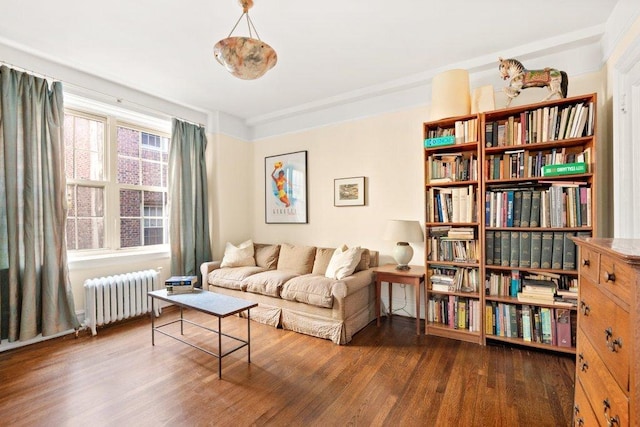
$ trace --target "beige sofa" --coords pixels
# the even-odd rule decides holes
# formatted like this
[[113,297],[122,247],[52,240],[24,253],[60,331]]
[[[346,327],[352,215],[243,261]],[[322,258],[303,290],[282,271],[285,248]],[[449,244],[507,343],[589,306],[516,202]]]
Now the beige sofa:
[[339,280],[324,276],[335,249],[283,244],[278,245],[266,244],[253,244],[255,265],[220,267],[221,261],[206,262],[201,265],[203,289],[256,302],[259,306],[251,310],[251,319],[266,324],[330,340],[337,344],[345,344],[351,341],[352,336],[375,318],[375,291],[374,276],[371,268],[378,265],[378,252],[363,249],[357,266],[352,274]]

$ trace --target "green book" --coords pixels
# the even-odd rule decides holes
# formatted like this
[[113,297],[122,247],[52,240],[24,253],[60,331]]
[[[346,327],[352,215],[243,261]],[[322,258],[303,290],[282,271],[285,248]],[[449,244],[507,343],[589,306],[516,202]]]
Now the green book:
[[530,268],[531,250],[531,233],[527,232],[520,232],[520,255],[519,266],[522,268]]
[[530,225],[531,206],[532,200],[532,191],[523,191],[522,198],[522,202],[520,220],[520,227],[529,227]]
[[554,232],[553,242],[552,261],[552,269],[562,269],[563,260],[564,240],[564,232]]
[[529,305],[522,305],[522,326],[523,332],[522,336],[524,341],[532,342],[531,313]]
[[542,232],[541,255],[540,268],[546,269],[550,269],[552,266],[553,242],[554,238],[554,232]]
[[541,196],[541,191],[536,190],[532,192],[531,205],[530,217],[529,224],[530,227],[540,227],[540,218]]
[[540,319],[542,331],[542,343],[547,344],[552,344],[553,337],[552,332],[551,313],[551,309],[546,307],[540,307]]
[[514,196],[513,219],[513,227],[520,227],[520,222],[522,203],[522,191],[514,191]]
[[543,166],[542,171],[542,176],[545,177],[567,175],[578,174],[582,174],[587,173],[587,166],[585,162],[576,162],[578,163],[555,164],[547,165]]
[[490,230],[491,231],[486,231],[485,240],[485,259],[487,265],[493,265],[494,258],[494,237],[495,239],[494,231]]
[[426,148],[433,147],[450,145],[454,145],[455,143],[455,136],[453,135],[447,135],[449,136],[444,136],[432,138],[426,138],[424,142],[424,144]]
[[506,234],[510,234],[510,244],[511,248],[510,257],[510,262],[509,266],[514,267],[519,267],[520,257],[520,233],[516,231],[509,232],[503,232]]
[[495,231],[494,238],[493,264],[496,265],[501,265],[501,231]]
[[576,270],[576,246],[571,238],[576,234],[572,232],[565,232],[563,242],[563,256],[562,269],[567,270]]
[[510,266],[510,258],[512,254],[512,251],[510,237],[510,233],[507,231],[501,231],[501,261],[500,266]]
[[541,259],[542,237],[542,232],[539,232],[531,232],[531,257],[530,268],[541,268]]

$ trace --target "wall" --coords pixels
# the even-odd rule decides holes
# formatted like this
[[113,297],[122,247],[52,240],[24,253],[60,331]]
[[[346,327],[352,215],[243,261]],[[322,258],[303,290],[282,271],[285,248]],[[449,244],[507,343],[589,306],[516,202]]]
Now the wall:
[[[255,208],[252,216],[254,241],[263,242],[285,242],[332,247],[343,244],[362,246],[381,251],[381,263],[394,262],[390,254],[395,243],[381,240],[386,219],[408,219],[425,221],[422,137],[422,123],[429,120],[429,109],[425,106],[291,134],[268,138],[254,143],[253,168],[256,172],[253,178],[252,192]],[[285,225],[277,224],[265,224],[264,215],[265,180],[264,173],[264,157],[302,150],[308,150],[308,199],[309,223]],[[338,177],[366,176],[366,205],[362,207],[333,207],[333,180]],[[602,71],[570,78],[569,96],[594,92],[602,93],[604,87]],[[414,316],[414,301],[412,292],[394,290],[394,308],[406,306],[405,313]],[[546,89],[528,89],[512,102],[513,106],[540,101],[547,94]],[[412,263],[424,264],[424,244],[414,245],[415,251]],[[598,213],[602,218],[598,223],[601,228],[609,215],[605,203],[599,203]],[[506,101],[501,91],[496,94],[496,107],[502,107]],[[597,126],[600,142],[607,126],[602,122]],[[608,165],[598,162],[598,171],[608,171]],[[609,149],[605,140],[603,151]],[[599,188],[609,188],[599,184]]]

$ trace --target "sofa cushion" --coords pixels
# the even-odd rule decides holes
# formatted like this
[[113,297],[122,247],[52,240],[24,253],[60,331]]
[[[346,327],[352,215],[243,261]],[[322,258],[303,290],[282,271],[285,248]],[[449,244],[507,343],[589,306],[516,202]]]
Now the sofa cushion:
[[281,290],[285,282],[297,276],[298,275],[290,271],[282,270],[268,270],[248,277],[244,280],[245,288],[247,292],[255,293],[279,298]]
[[316,249],[315,247],[307,246],[297,246],[285,243],[281,245],[277,267],[278,270],[287,270],[302,275],[311,273],[313,266]]
[[359,263],[355,268],[355,272],[357,272],[369,269],[371,266],[371,253],[369,249],[363,248],[362,250],[361,259]]
[[327,267],[336,248],[317,248],[313,265],[312,274],[320,275],[324,275]]
[[265,271],[264,268],[253,266],[243,266],[245,267],[222,268],[216,269],[210,272],[207,279],[209,284],[230,289],[245,290],[246,286],[243,282],[247,277]]
[[295,301],[325,308],[331,308],[333,304],[332,288],[337,281],[320,275],[307,274],[295,277],[286,282],[282,288],[281,293],[281,298],[286,300]]
[[277,266],[280,249],[280,245],[258,244],[254,244],[255,256],[254,254],[256,265],[262,267],[268,270],[274,270]]
[[221,263],[221,267],[232,267],[255,266],[256,264],[254,256],[254,248],[252,240],[247,240],[236,247],[229,242],[226,243],[224,256]]
[[326,277],[334,279],[342,279],[352,274],[361,260],[362,249],[359,247],[348,248],[344,247],[337,248],[334,252],[325,273]]

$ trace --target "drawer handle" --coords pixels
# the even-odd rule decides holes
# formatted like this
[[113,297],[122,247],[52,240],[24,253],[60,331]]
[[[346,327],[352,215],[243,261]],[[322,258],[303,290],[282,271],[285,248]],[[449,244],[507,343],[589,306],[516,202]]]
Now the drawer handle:
[[590,260],[588,259],[583,259],[582,261],[582,265],[585,266],[590,266]]
[[583,372],[585,372],[587,371],[589,366],[587,362],[585,361],[584,360],[584,356],[581,352],[578,356],[578,365],[580,366],[580,370]]
[[604,413],[604,417],[607,422],[607,426],[609,427],[613,427],[615,425],[619,426],[620,424],[620,420],[618,415],[611,417],[609,415],[609,411],[611,408],[610,403],[608,399],[603,400]]
[[590,307],[583,301],[585,300],[581,300],[580,305],[580,309],[581,311],[584,316],[588,316],[590,311]]
[[606,344],[610,351],[613,352],[617,352],[620,347],[621,349],[622,345],[622,340],[620,336],[616,339],[612,339],[613,335],[612,328],[610,327],[606,329],[605,330],[605,334]]
[[605,281],[610,282],[615,282],[616,278],[614,273],[605,272],[604,278],[605,276]]

